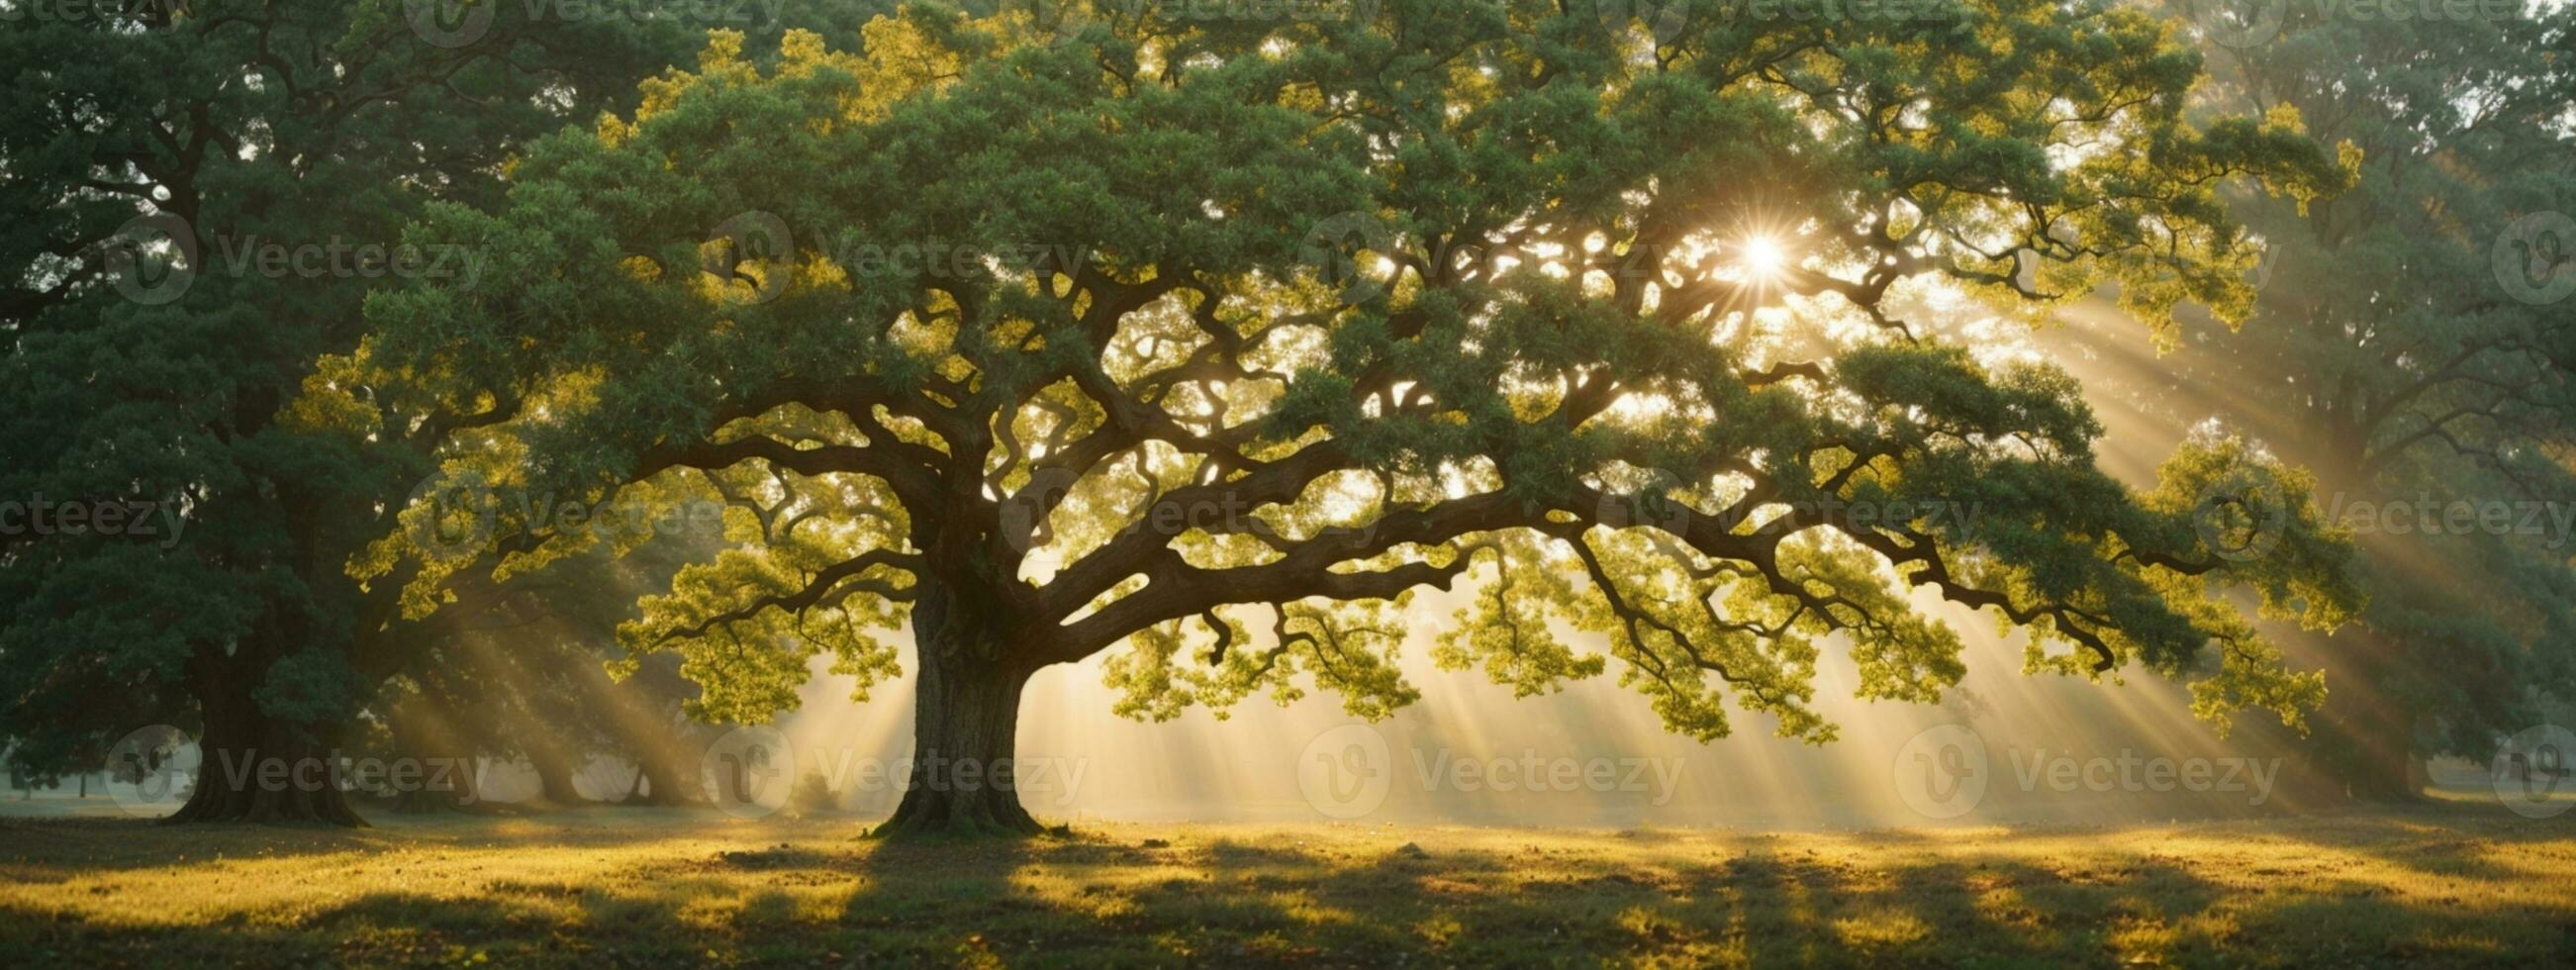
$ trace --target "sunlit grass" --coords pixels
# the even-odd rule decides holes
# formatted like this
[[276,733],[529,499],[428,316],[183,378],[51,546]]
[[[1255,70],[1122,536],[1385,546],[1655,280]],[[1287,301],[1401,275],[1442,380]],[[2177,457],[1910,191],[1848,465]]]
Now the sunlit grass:
[[1074,837],[1020,845],[890,846],[859,840],[850,820],[755,825],[678,812],[601,810],[533,820],[394,820],[375,830],[170,829],[119,821],[0,822],[0,950],[49,962],[168,964],[582,964],[686,961],[724,964],[1403,963],[1852,964],[2562,964],[2576,954],[2576,826],[2499,817],[2488,806],[2363,817],[2118,828],[1899,830],[1854,833],[1630,832],[1357,826],[1087,826]]

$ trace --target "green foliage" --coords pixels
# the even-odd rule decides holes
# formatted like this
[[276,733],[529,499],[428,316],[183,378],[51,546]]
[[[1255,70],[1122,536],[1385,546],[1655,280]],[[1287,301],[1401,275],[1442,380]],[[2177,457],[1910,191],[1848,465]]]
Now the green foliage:
[[[532,146],[502,207],[435,207],[415,234],[473,240],[494,262],[486,275],[381,294],[369,306],[385,359],[497,398],[551,402],[508,423],[504,478],[536,491],[679,483],[741,496],[762,515],[719,560],[688,569],[620,635],[630,647],[678,649],[730,717],[788,707],[807,658],[828,650],[867,687],[892,671],[893,655],[869,635],[908,605],[925,661],[998,678],[1101,654],[1129,717],[1328,687],[1370,718],[1415,698],[1394,664],[1406,594],[1425,586],[1461,589],[1468,606],[1431,640],[1434,659],[1534,694],[1619,664],[1672,728],[1704,739],[1728,734],[1727,699],[1815,742],[1836,732],[1810,705],[1815,664],[1828,645],[1852,651],[1868,697],[1928,702],[1962,676],[1957,635],[1916,613],[1908,588],[1983,609],[2033,638],[2031,668],[2100,676],[2130,664],[2196,680],[2204,716],[2261,706],[2295,723],[2321,696],[2221,596],[2251,586],[2272,610],[2330,627],[2356,608],[2337,542],[2301,497],[2280,559],[2238,563],[2201,538],[2193,485],[2237,472],[2295,484],[2275,462],[2221,441],[2195,444],[2154,494],[2135,495],[2093,467],[2094,420],[2065,373],[1950,343],[1904,305],[1949,290],[2034,313],[2107,284],[2160,332],[2183,300],[2241,313],[2252,250],[2218,195],[2238,178],[2301,201],[2342,186],[2350,169],[2277,120],[2185,121],[2198,61],[2130,7],[1995,0],[1935,18],[1702,23],[1664,38],[1545,2],[1392,2],[1333,19],[1207,20],[1101,5],[1069,43],[1015,9],[980,16],[919,2],[867,25],[857,51],[791,33],[772,68],[745,61],[742,37],[717,34],[694,70],[653,81],[639,110]],[[969,254],[937,263],[876,258],[908,246]]]
[[400,624],[391,601],[401,582],[363,588],[345,573],[350,557],[388,531],[453,429],[509,414],[506,403],[376,366],[364,349],[364,294],[403,273],[470,277],[478,262],[454,240],[430,240],[409,259],[394,247],[403,226],[433,203],[496,206],[512,155],[534,136],[635,100],[635,86],[694,33],[664,19],[528,17],[529,7],[505,4],[483,39],[454,47],[415,30],[394,0],[53,5],[0,18],[0,53],[13,78],[0,100],[0,192],[14,216],[0,232],[0,492],[9,499],[148,508],[151,529],[9,530],[0,552],[0,735],[30,739],[85,723],[64,707],[107,704],[126,729],[184,716],[180,692],[254,702],[267,717],[328,732],[414,651],[427,631]]
[[[2567,466],[2576,438],[2576,332],[2567,325],[2571,305],[2508,276],[2566,280],[2576,269],[2564,253],[2516,250],[2514,226],[2526,218],[2576,215],[2576,132],[2567,112],[2576,99],[2576,22],[2564,5],[2536,6],[2507,18],[2331,19],[2294,6],[2277,36],[2243,48],[2214,47],[2210,110],[2261,110],[2293,120],[2358,160],[2356,188],[2302,207],[2248,200],[2241,206],[2269,248],[2255,320],[2195,377],[2245,392],[2235,418],[2289,459],[2317,469],[2347,516],[2397,500],[2409,511],[2510,508],[2506,527],[2418,529],[2411,523],[2373,528],[2353,580],[2369,593],[2364,647],[2335,651],[2352,721],[2392,725],[2397,750],[2373,753],[2400,767],[2404,750],[2485,758],[2498,738],[2540,722],[2544,699],[2576,696],[2576,576],[2556,529],[2525,529],[2532,520],[2576,508],[2576,479]],[[2280,563],[2285,575],[2309,564]]]

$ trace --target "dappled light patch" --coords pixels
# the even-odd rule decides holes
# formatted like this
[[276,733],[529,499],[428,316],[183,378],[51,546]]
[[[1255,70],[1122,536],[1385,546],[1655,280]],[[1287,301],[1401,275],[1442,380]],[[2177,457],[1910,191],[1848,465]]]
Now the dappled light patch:
[[2432,814],[2116,828],[2062,827],[1806,833],[1097,825],[1063,838],[936,847],[853,839],[848,824],[732,825],[677,812],[620,828],[592,815],[480,828],[442,821],[301,839],[251,829],[193,833],[195,846],[160,828],[51,822],[0,827],[0,944],[12,952],[179,953],[209,964],[257,961],[583,965],[601,962],[995,962],[1474,963],[1618,960],[1665,965],[2047,963],[2204,964],[2258,953],[2290,963],[2542,962],[2576,942],[2576,837],[2458,808]]

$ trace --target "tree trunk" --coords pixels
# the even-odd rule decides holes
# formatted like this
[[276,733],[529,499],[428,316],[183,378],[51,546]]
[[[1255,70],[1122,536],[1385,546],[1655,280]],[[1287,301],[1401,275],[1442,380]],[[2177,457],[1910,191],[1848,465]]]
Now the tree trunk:
[[1028,674],[993,668],[954,670],[943,664],[925,663],[922,668],[916,699],[915,747],[905,792],[895,813],[876,833],[889,836],[936,835],[975,836],[1036,834],[1045,830],[1022,806],[1016,788],[1015,742],[1017,715]]
[[[473,749],[493,758],[495,763],[524,760],[540,784],[535,803],[568,808],[595,801],[580,794],[575,778],[588,753],[573,742],[566,731],[539,718],[524,707],[513,709],[489,707],[451,716]],[[477,797],[481,776],[477,776]]]
[[574,780],[575,773],[572,763],[552,743],[542,742],[529,746],[528,757],[532,769],[540,781],[542,799],[555,805],[576,805],[591,801],[579,793]]
[[1035,668],[1009,658],[982,619],[991,615],[956,605],[934,585],[925,583],[924,595],[913,610],[919,669],[915,702],[915,747],[905,792],[893,816],[874,832],[880,836],[1024,836],[1047,831],[1022,805],[1017,792],[1015,753],[1017,718],[1024,688]]
[[706,801],[705,793],[693,766],[685,765],[661,747],[676,742],[663,742],[658,745],[636,753],[642,787],[640,799],[630,799],[628,804],[652,806],[673,806],[698,804]]
[[327,740],[311,727],[266,716],[246,693],[224,699],[210,692],[200,695],[207,731],[199,743],[201,758],[190,795],[178,811],[163,820],[168,823],[238,822],[260,823],[320,823],[354,827],[367,826],[346,801],[338,768]]
[[2319,763],[2350,799],[2366,802],[2408,802],[2420,799],[2429,777],[2423,761],[2415,753],[2412,727],[2403,717],[2378,710],[2333,712],[2331,700],[2314,743],[2321,747]]
[[392,780],[395,810],[409,815],[469,809],[481,801],[476,777],[477,749],[460,717],[423,694],[396,701],[388,716],[396,765],[405,769],[403,778]]
[[679,806],[705,803],[706,799],[693,755],[683,755],[680,750],[691,746],[688,739],[646,736],[643,732],[630,732],[621,745],[637,770],[628,794],[618,804],[630,806]]
[[301,722],[274,716],[262,708],[255,689],[280,651],[262,648],[278,639],[251,640],[224,654],[200,648],[186,663],[190,691],[197,702],[205,731],[198,741],[200,758],[184,804],[160,821],[166,824],[220,823],[368,825],[350,806],[335,747],[341,725],[329,722]]

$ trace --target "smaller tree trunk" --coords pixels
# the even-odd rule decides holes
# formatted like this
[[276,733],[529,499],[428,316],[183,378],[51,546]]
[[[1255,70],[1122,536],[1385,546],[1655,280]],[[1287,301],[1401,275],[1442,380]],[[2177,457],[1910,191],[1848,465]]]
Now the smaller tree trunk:
[[559,805],[574,805],[591,801],[580,794],[574,780],[574,770],[570,762],[561,756],[561,752],[549,745],[533,745],[529,752],[529,761],[540,782],[540,794],[545,801]]
[[646,741],[643,749],[631,753],[637,764],[636,782],[622,804],[640,806],[672,806],[698,804],[706,800],[693,765],[685,765],[664,748],[668,742]]
[[2430,778],[2423,759],[2416,755],[2412,727],[2404,718],[2382,712],[2329,710],[2313,743],[2320,749],[2319,763],[2342,787],[2344,794],[2357,802],[2400,803],[2420,800]]
[[389,778],[395,810],[409,815],[468,809],[480,803],[477,748],[470,719],[436,700],[432,695],[423,694],[405,698],[394,705],[388,717],[395,763],[402,775]]

